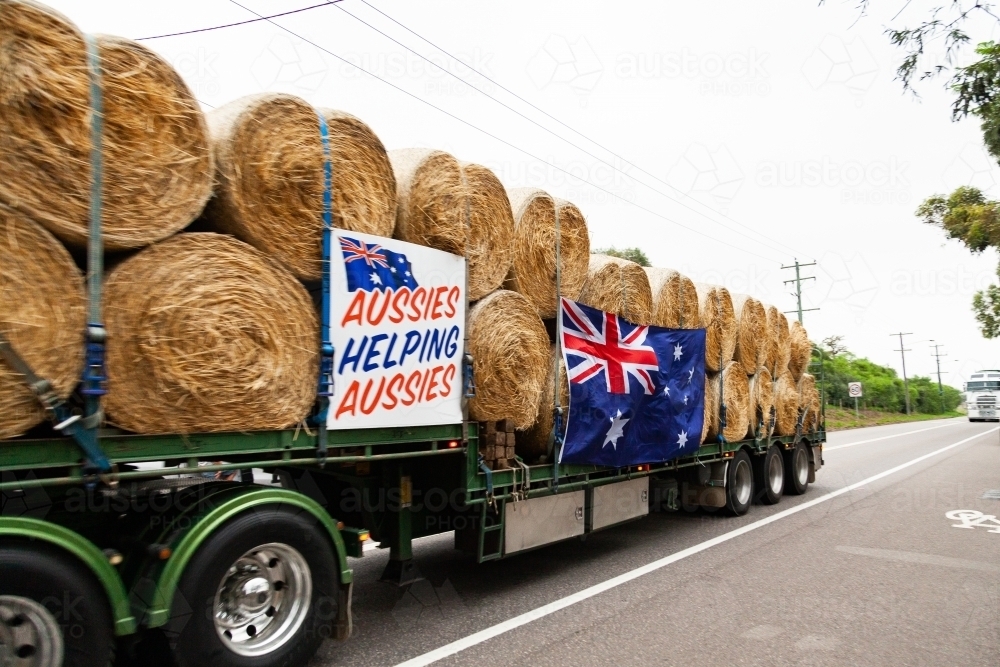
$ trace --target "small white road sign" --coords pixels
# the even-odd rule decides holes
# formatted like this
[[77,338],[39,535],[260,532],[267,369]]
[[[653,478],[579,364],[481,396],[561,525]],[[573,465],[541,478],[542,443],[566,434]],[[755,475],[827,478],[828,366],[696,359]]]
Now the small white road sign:
[[859,382],[852,382],[848,384],[849,396],[853,398],[858,398],[863,396],[862,388],[862,384]]

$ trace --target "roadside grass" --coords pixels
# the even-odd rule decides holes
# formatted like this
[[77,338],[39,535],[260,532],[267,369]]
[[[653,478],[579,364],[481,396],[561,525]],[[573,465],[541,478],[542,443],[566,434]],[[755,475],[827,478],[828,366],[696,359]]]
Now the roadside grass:
[[827,431],[834,431],[897,423],[912,422],[962,417],[966,414],[962,412],[954,411],[938,414],[931,414],[915,413],[908,416],[904,413],[884,412],[873,410],[860,410],[860,419],[856,419],[854,409],[841,408],[827,405],[826,410],[826,423]]

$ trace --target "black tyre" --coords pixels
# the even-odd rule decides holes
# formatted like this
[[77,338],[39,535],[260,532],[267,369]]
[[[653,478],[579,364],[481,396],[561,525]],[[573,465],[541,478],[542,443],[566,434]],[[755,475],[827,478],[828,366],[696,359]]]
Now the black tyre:
[[784,459],[778,446],[772,444],[764,455],[754,457],[754,466],[756,494],[761,503],[768,505],[777,504],[783,496],[785,479],[784,466]]
[[791,495],[801,495],[807,491],[810,466],[810,454],[804,442],[800,440],[793,448],[784,452],[785,476],[784,493]]
[[740,516],[746,514],[752,503],[754,496],[754,478],[750,456],[746,451],[742,449],[736,452],[728,467],[726,485],[726,512],[733,516]]
[[176,594],[167,633],[174,656],[181,667],[297,667],[308,662],[324,639],[332,636],[337,614],[338,565],[328,536],[312,515],[275,506],[253,510],[234,518],[211,535],[187,565]]
[[40,543],[13,543],[0,545],[0,664],[22,667],[107,667],[113,659],[114,651],[113,621],[106,593],[89,569],[72,556],[56,548]]

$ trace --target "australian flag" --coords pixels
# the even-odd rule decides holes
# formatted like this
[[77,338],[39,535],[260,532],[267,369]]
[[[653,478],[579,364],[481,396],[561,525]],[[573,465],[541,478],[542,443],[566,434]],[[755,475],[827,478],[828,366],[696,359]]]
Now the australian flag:
[[667,461],[693,452],[699,448],[703,424],[705,369],[705,333],[704,329],[678,330],[633,324],[612,313],[603,312],[568,299],[562,298],[559,331],[570,388],[570,403],[564,443],[559,462],[617,467]]
[[418,286],[412,272],[412,268],[405,255],[390,251],[377,244],[369,244],[343,236],[339,238],[345,266],[349,291],[397,290],[403,287],[414,289]]

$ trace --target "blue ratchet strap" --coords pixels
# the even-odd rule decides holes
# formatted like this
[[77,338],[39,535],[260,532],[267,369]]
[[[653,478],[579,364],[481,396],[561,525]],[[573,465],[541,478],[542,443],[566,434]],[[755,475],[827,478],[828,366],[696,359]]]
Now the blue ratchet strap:
[[479,469],[486,475],[486,490],[487,502],[493,495],[493,488],[492,471],[486,464],[482,455],[480,454],[478,458]]
[[334,349],[331,339],[330,323],[331,309],[331,265],[333,223],[332,218],[332,165],[330,151],[328,125],[321,111],[317,113],[324,160],[323,169],[324,186],[322,220],[323,221],[321,271],[322,278],[321,297],[321,318],[320,327],[321,337],[319,378],[317,396],[318,410],[315,418],[318,428],[317,454],[321,465],[325,463],[328,451],[327,422],[330,403],[334,390],[333,366],[334,362]]
[[112,468],[98,443],[98,428],[103,417],[101,409],[101,397],[107,393],[106,387],[105,352],[106,331],[102,323],[101,304],[103,269],[102,215],[103,177],[103,107],[100,57],[97,42],[93,36],[87,34],[86,41],[90,84],[91,128],[91,179],[88,248],[88,313],[85,362],[81,391],[85,399],[85,414],[80,428],[71,430],[73,436],[84,451],[91,466],[106,472]]
[[559,462],[564,439],[563,418],[563,410],[562,406],[557,406],[554,411],[554,432],[553,455],[553,488],[557,491],[559,480]]

